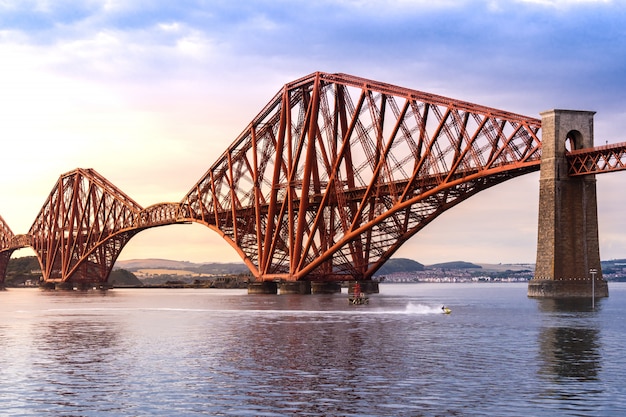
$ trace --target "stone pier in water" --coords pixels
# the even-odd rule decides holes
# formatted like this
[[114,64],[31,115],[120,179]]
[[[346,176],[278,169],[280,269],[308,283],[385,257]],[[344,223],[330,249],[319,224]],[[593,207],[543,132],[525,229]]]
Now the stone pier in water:
[[566,150],[571,150],[593,147],[593,116],[596,112],[564,110],[552,110],[542,113],[542,154],[540,176],[540,186],[537,253],[535,275],[529,283],[528,290],[528,297],[565,298],[595,297],[608,297],[608,284],[603,278],[600,263],[595,175],[569,177]]

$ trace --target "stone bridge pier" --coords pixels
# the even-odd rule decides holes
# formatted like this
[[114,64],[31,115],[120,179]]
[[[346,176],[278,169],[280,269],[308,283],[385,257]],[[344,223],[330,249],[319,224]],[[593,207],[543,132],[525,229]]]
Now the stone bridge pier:
[[595,111],[550,110],[542,113],[542,153],[540,173],[540,186],[537,253],[535,274],[528,287],[528,297],[557,298],[569,298],[592,297],[608,297],[608,284],[602,277],[599,249],[596,186],[595,175],[569,177],[566,150],[572,150],[593,147],[593,118]]

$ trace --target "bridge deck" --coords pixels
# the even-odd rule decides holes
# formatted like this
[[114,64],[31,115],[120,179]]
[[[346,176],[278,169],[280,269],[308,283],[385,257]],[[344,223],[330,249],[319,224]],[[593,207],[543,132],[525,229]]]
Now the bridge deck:
[[592,148],[574,150],[568,153],[567,157],[569,168],[568,172],[569,176],[578,176],[626,170],[626,142],[600,146]]

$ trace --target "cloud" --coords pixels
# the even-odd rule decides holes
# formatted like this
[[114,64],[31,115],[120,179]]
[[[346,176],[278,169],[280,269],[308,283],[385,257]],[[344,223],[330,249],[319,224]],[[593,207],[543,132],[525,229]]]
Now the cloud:
[[[0,194],[0,213],[16,232],[26,232],[59,175],[77,167],[94,168],[143,205],[180,199],[284,84],[314,71],[343,72],[538,117],[538,113],[551,107],[596,110],[596,138],[604,143],[625,140],[620,129],[626,107],[626,50],[622,47],[626,34],[626,4],[608,1],[375,1],[323,0],[318,2],[254,0],[243,2],[203,1],[0,1],[0,91],[0,136],[5,144],[0,159]],[[469,200],[435,221],[402,249],[408,255],[416,242],[431,259],[442,257],[434,242],[447,235],[440,248],[455,247],[460,251],[475,247],[485,255],[496,251],[507,239],[511,248],[525,247],[501,257],[533,262],[535,181],[520,181],[518,203],[512,205],[507,183],[470,200],[481,202],[476,207]],[[493,213],[510,213],[521,220],[515,226],[493,220]],[[467,218],[481,219],[477,227],[463,232]],[[615,234],[606,234],[604,244],[619,247]],[[478,237],[487,243],[483,247],[470,242]],[[612,210],[609,222],[621,222]],[[607,189],[617,190],[619,186],[611,182]]]
[[591,5],[595,6],[604,4],[606,5],[610,5],[614,2],[611,0],[516,0],[520,3],[537,4],[535,5],[548,6],[554,8],[571,8],[577,6],[584,6]]

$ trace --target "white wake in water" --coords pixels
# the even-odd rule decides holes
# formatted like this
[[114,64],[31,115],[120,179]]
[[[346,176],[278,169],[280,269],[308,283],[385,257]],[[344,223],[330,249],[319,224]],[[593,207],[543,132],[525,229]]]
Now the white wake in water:
[[405,309],[405,313],[408,314],[426,315],[429,314],[443,314],[442,310],[441,305],[436,307],[420,304],[408,303]]

